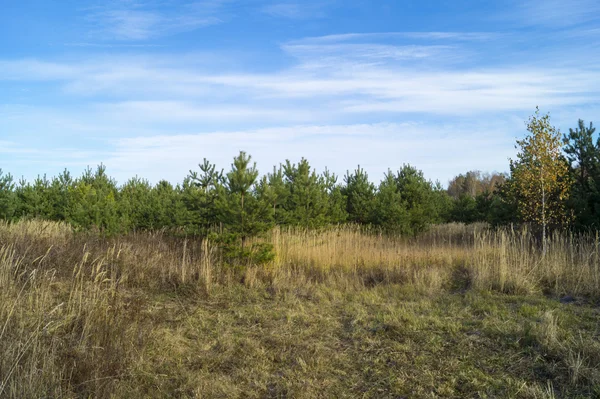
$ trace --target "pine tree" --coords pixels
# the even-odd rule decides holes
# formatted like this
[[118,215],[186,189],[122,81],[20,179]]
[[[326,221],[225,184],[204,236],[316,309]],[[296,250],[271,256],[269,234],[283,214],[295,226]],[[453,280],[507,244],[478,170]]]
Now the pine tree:
[[371,220],[374,225],[379,226],[386,231],[404,234],[411,234],[410,219],[408,212],[406,202],[400,193],[396,179],[392,172],[388,171],[385,175],[378,188],[376,195],[371,217]]
[[15,186],[12,175],[3,173],[2,169],[0,169],[0,218],[6,220],[10,220],[14,218],[17,206],[17,199],[14,190]]
[[156,205],[153,200],[151,184],[146,180],[141,179],[136,176],[128,181],[120,188],[118,206],[122,221],[126,230],[151,230],[157,227],[157,212]]
[[167,181],[161,180],[152,189],[153,204],[155,204],[156,209],[155,213],[156,221],[156,226],[159,228],[174,228],[182,226],[182,224],[186,210],[182,200],[181,193],[179,186],[175,187]]
[[373,209],[375,194],[375,188],[368,178],[368,174],[359,165],[353,173],[348,172],[344,178],[345,184],[343,192],[347,199],[347,205],[346,209],[348,214],[348,220],[355,223],[364,224],[369,223]]
[[286,214],[286,223],[300,226],[313,228],[323,226],[327,221],[328,199],[325,183],[323,179],[311,168],[309,163],[306,159],[302,158],[300,162],[296,165],[287,160],[283,168],[286,187],[289,193],[285,204]]
[[415,235],[424,231],[432,224],[440,221],[440,212],[438,200],[433,184],[424,178],[422,171],[418,170],[410,165],[404,165],[398,172],[395,178],[399,193],[406,204],[409,216],[410,224],[410,232]]
[[575,130],[569,128],[569,134],[563,136],[564,150],[566,156],[573,168],[577,173],[577,183],[583,187],[587,188],[587,180],[598,167],[599,157],[598,151],[593,142],[593,135],[596,130],[592,123],[586,128],[583,120],[579,119],[578,126]]
[[57,177],[53,178],[49,190],[48,198],[52,210],[50,217],[53,220],[70,221],[71,213],[71,204],[72,200],[70,194],[74,181],[70,173],[66,169]]
[[256,163],[251,163],[251,157],[242,150],[239,155],[235,157],[231,167],[231,171],[227,173],[225,183],[225,195],[220,203],[221,215],[222,219],[229,231],[231,231],[239,235],[241,240],[242,253],[244,250],[246,239],[268,229],[271,225],[272,209],[269,203],[258,198],[254,190],[258,175],[258,171],[256,167]]
[[285,205],[290,193],[284,181],[284,175],[282,166],[280,164],[279,167],[273,167],[273,172],[266,176],[266,183],[268,187],[268,193],[266,193],[265,200],[267,200],[273,205],[273,217],[276,224],[284,224],[287,219]]
[[187,211],[181,217],[182,221],[188,231],[204,235],[208,234],[209,230],[220,223],[217,206],[220,196],[224,195],[224,191],[223,187],[224,181],[223,171],[217,171],[215,165],[210,163],[205,157],[202,164],[199,164],[200,174],[190,170],[189,174],[184,181],[181,190],[181,197]]
[[99,165],[94,173],[89,167],[80,178],[76,180],[71,193],[73,200],[73,221],[75,225],[86,229],[93,228],[97,229],[104,234],[112,234],[125,231],[122,221],[119,216],[119,212],[117,203],[118,191],[116,182],[106,174],[106,168],[103,164]]
[[574,182],[572,189],[572,194],[569,203],[575,214],[575,223],[578,228],[600,227],[600,192],[598,189],[600,186],[600,145],[594,145],[593,136],[595,129],[591,122],[587,128],[581,118],[578,122],[578,127],[574,130],[569,128],[569,134],[563,136],[564,151],[569,162],[572,179]]
[[345,223],[348,219],[348,214],[346,210],[347,204],[347,199],[343,192],[343,187],[337,183],[338,176],[326,169],[324,170],[322,178],[325,189],[328,197],[327,202],[328,205],[326,214],[327,222],[333,224]]

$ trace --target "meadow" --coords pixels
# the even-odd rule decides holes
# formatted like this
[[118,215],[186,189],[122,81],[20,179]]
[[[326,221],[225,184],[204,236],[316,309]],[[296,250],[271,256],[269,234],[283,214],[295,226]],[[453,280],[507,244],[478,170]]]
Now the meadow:
[[93,232],[76,232],[67,224],[32,220],[0,224],[0,397],[5,398],[195,398],[600,398],[600,241],[597,235],[554,234],[549,240],[546,253],[542,253],[529,231],[512,229],[492,230],[483,225],[445,224],[413,238],[387,235],[376,230],[350,226],[321,229],[277,228],[252,241],[272,243],[276,257],[265,265],[227,264],[219,247],[206,240],[173,236],[165,232],[135,233],[107,238]]

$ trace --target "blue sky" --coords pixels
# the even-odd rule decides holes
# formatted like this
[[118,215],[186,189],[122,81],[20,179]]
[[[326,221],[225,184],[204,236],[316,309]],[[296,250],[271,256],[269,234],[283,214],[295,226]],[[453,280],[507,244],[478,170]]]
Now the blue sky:
[[66,167],[74,173],[103,162],[119,183],[137,175],[155,182],[163,178],[177,183],[205,157],[226,170],[239,149],[250,153],[264,174],[280,162],[306,157],[319,171],[327,167],[340,175],[361,164],[377,182],[387,169],[409,163],[423,170],[427,178],[445,183],[456,174],[470,170],[507,171],[509,158],[515,154],[514,141],[525,133],[524,121],[539,106],[563,132],[576,125],[578,118],[593,122],[600,113],[600,3],[592,0],[493,1],[306,0],[302,1],[224,0],[191,1],[157,0],[59,1],[3,0],[0,15],[0,169],[30,179],[39,174],[55,175]]

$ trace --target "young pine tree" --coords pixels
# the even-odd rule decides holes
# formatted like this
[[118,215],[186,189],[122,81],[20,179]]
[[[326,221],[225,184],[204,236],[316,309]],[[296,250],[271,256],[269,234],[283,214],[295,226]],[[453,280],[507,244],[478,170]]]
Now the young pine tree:
[[424,231],[432,224],[440,221],[440,215],[443,211],[440,207],[440,198],[437,194],[437,191],[431,182],[425,179],[421,171],[409,165],[404,165],[398,172],[395,178],[399,193],[406,204],[408,212],[410,224],[410,232],[415,235]]
[[371,218],[372,223],[377,226],[388,232],[403,234],[411,234],[410,217],[408,213],[406,201],[403,199],[394,175],[390,170],[385,175],[384,179],[380,183],[376,195]]
[[328,198],[325,181],[311,168],[309,163],[306,159],[302,158],[300,162],[296,165],[287,160],[283,168],[285,184],[289,194],[287,198],[285,206],[286,212],[286,223],[310,228],[321,227],[327,222]]
[[569,128],[569,134],[563,136],[564,150],[570,165],[570,170],[573,182],[572,193],[569,203],[569,207],[573,209],[575,214],[575,226],[581,229],[600,227],[600,175],[600,152],[599,145],[594,145],[593,136],[596,130],[591,122],[587,128],[582,120],[578,120],[578,127],[574,130]]
[[184,181],[181,190],[181,199],[187,210],[181,214],[179,218],[188,231],[203,235],[207,235],[210,229],[215,226],[220,222],[218,212],[218,202],[224,194],[223,186],[224,182],[223,171],[217,171],[215,165],[210,163],[205,157],[202,164],[199,164],[200,172],[191,171]]
[[15,185],[11,174],[3,174],[2,168],[0,170],[0,219],[9,220],[14,219],[17,206],[17,199],[16,195],[14,191]]
[[239,235],[243,252],[245,244],[247,238],[267,230],[271,226],[272,214],[272,209],[270,203],[261,200],[255,194],[254,188],[257,181],[258,173],[255,163],[251,163],[251,157],[241,150],[239,155],[235,157],[231,167],[231,171],[227,173],[225,181],[225,195],[221,203],[221,216],[224,223],[228,230]]
[[369,181],[367,173],[359,165],[353,173],[347,172],[345,179],[345,186],[342,191],[347,200],[347,205],[346,209],[348,214],[348,220],[355,223],[362,224],[366,224],[370,222],[375,196],[375,186]]

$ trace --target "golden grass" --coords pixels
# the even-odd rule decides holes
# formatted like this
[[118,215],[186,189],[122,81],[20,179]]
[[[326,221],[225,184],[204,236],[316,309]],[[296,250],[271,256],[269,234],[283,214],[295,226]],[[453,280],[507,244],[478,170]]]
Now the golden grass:
[[531,293],[542,292],[560,295],[578,295],[597,298],[600,294],[600,242],[597,236],[582,236],[556,234],[550,237],[546,254],[542,254],[530,232],[509,230],[492,231],[481,225],[467,226],[454,224],[443,226],[438,226],[425,235],[416,239],[389,236],[355,227],[343,227],[320,231],[288,229],[276,229],[268,239],[274,245],[277,257],[273,265],[273,273],[287,273],[291,270],[318,279],[332,274],[358,277],[367,285],[381,283],[409,283],[427,290],[443,288],[458,284],[470,288],[498,291],[508,293]]
[[[237,269],[221,263],[219,251],[208,242],[174,238],[162,233],[147,233],[111,238],[72,232],[68,225],[38,221],[0,224],[0,398],[81,397],[486,397],[550,398],[562,394],[600,395],[600,343],[597,333],[597,311],[588,304],[600,298],[599,237],[554,234],[549,240],[547,254],[542,254],[528,231],[492,231],[483,226],[441,225],[420,237],[411,239],[389,236],[356,227],[341,227],[318,231],[280,228],[255,241],[272,242],[277,256],[270,265]],[[560,304],[556,299],[569,294],[581,307]],[[489,367],[489,375],[481,374],[479,367]]]

